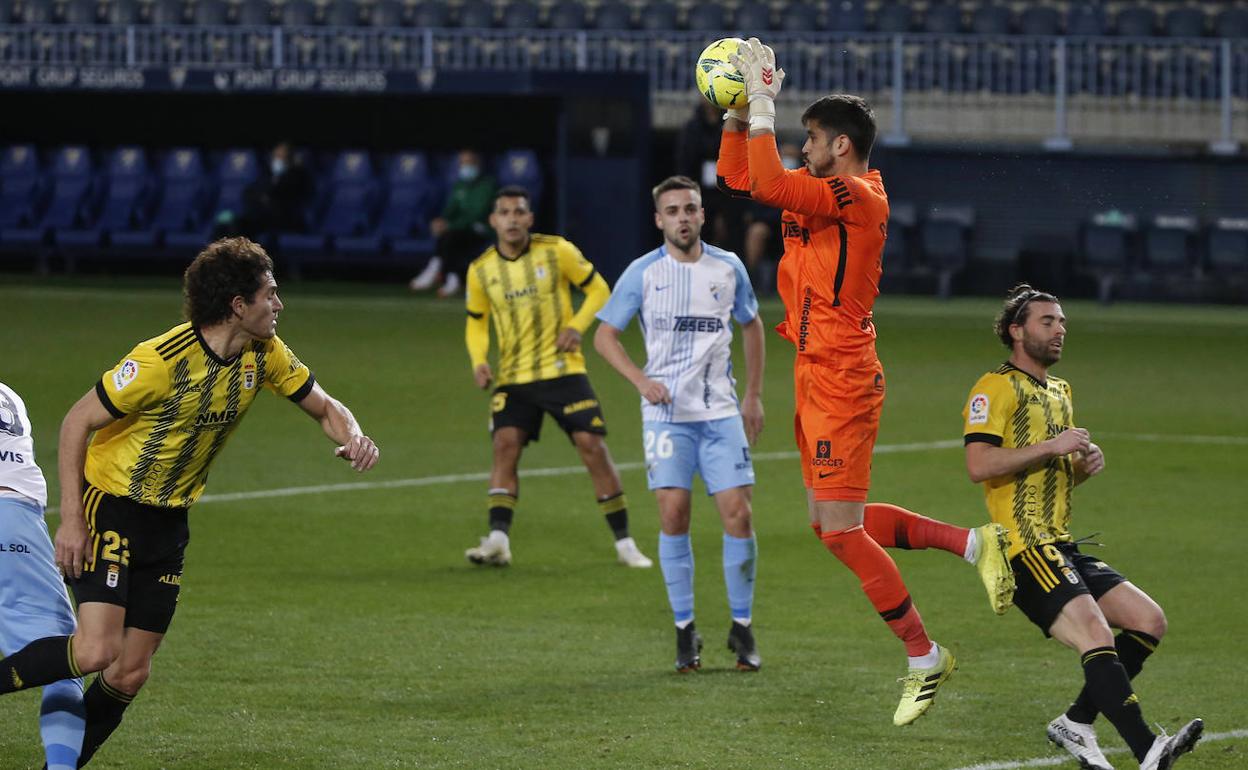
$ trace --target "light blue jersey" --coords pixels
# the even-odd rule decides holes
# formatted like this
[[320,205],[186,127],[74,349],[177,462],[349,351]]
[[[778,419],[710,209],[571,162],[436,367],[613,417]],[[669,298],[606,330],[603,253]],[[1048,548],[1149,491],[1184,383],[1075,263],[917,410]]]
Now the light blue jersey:
[[623,331],[634,316],[639,316],[647,351],[646,376],[667,386],[672,398],[671,404],[650,404],[642,399],[643,420],[647,422],[688,422],[714,420],[740,415],[731,363],[732,320],[745,324],[755,319],[759,307],[744,266],[736,255],[703,242],[701,258],[689,264],[674,259],[663,246],[634,261],[618,280],[606,305],[597,314],[598,319]]

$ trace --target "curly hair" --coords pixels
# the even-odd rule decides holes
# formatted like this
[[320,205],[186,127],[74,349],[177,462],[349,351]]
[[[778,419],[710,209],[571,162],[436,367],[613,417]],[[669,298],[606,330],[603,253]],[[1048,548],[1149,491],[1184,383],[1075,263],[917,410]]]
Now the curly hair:
[[994,330],[1004,345],[1012,350],[1014,340],[1010,334],[1009,327],[1016,324],[1022,325],[1027,322],[1029,315],[1029,305],[1035,301],[1057,303],[1058,299],[1052,294],[1038,290],[1024,282],[1018,284],[1009,290],[1001,310],[994,321]]
[[193,325],[201,328],[219,323],[230,317],[233,298],[241,295],[248,304],[260,288],[265,274],[273,272],[273,262],[260,245],[244,237],[233,237],[216,240],[199,253],[184,273],[184,315]]

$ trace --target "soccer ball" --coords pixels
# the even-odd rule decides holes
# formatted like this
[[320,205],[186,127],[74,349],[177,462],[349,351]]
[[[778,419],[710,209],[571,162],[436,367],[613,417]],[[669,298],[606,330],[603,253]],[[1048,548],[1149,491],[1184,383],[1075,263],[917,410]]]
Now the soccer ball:
[[695,71],[695,80],[698,91],[715,106],[726,109],[744,107],[747,103],[746,99],[744,79],[735,66],[729,62],[729,56],[737,52],[739,47],[744,41],[739,38],[723,38],[713,42],[702,51],[698,58]]

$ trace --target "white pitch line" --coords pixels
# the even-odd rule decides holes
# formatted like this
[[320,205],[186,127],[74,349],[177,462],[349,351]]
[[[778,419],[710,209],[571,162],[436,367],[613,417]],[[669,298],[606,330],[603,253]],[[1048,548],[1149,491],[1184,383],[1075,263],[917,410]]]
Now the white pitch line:
[[[1055,766],[1074,763],[1072,756],[1064,754],[1060,756],[1055,756],[1014,761],[1007,761],[983,763],[959,768],[955,770],[1013,770],[1020,768]],[[1204,734],[1197,746],[1205,743],[1240,738],[1248,738],[1248,729],[1237,729],[1225,732]],[[1126,753],[1128,748],[1122,747],[1112,747],[1104,750],[1104,754],[1113,754]]]

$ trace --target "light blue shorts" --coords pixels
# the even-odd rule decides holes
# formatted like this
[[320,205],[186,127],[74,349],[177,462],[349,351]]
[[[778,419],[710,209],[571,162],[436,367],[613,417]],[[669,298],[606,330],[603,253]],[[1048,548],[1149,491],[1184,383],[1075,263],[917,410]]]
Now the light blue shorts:
[[644,422],[643,427],[643,445],[645,452],[649,489],[676,488],[691,490],[695,470],[702,478],[709,496],[736,487],[753,485],[755,480],[749,447],[740,415],[716,420],[693,422]]
[[46,637],[72,635],[76,627],[73,611],[61,576],[55,564],[53,548],[41,507],[35,503],[0,496],[0,650],[5,656],[16,652],[32,641]]

